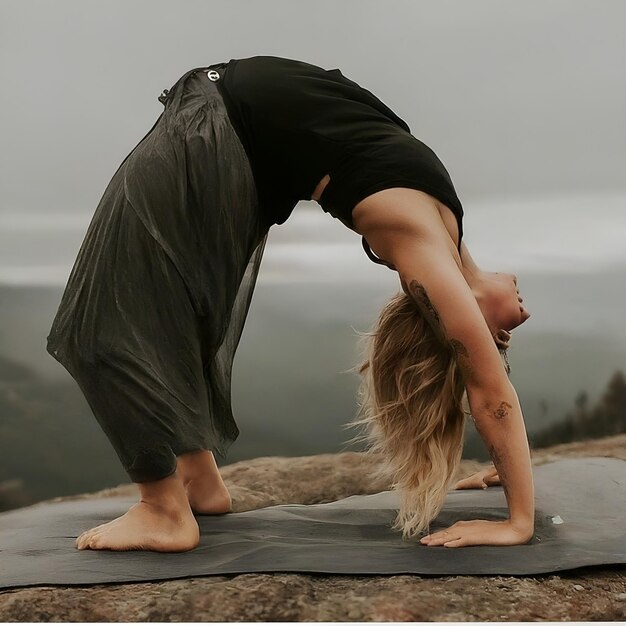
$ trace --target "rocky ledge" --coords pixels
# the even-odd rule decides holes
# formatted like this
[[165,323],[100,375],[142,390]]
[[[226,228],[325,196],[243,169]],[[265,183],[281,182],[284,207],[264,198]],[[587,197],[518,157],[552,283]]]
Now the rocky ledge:
[[[626,621],[626,568],[606,566],[580,569],[553,575],[540,575],[521,577],[485,576],[358,576],[278,573],[211,576],[134,584],[108,584],[79,587],[33,587],[0,591],[0,621],[135,622],[338,621]],[[223,466],[221,472],[233,498],[233,510],[237,512],[284,503],[313,504],[334,501],[351,495],[376,493],[389,488],[387,484],[366,482],[367,470],[376,459],[362,453],[347,452],[294,458],[264,457]],[[626,459],[626,434],[601,439],[555,446],[532,452],[533,464],[537,465],[563,458],[597,456]],[[97,492],[52,500],[85,499],[135,494],[136,486],[129,484]],[[458,477],[468,475],[487,464],[463,460]]]

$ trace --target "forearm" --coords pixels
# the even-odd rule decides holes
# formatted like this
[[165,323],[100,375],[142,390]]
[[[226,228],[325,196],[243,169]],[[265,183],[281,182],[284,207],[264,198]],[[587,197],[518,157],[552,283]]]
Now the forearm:
[[497,392],[491,391],[472,391],[468,388],[468,400],[478,433],[484,441],[502,484],[509,509],[510,520],[516,526],[527,529],[531,535],[534,527],[534,488],[530,453],[525,426],[518,397],[514,388],[510,383]]

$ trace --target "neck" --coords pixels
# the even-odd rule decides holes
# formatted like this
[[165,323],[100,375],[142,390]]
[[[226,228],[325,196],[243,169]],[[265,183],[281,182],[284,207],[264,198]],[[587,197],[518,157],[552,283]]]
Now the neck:
[[471,256],[467,247],[466,246],[463,240],[460,247],[461,270],[469,286],[474,290],[479,289],[483,273]]
[[[479,305],[484,315],[485,297],[487,293],[485,282],[485,272],[475,263],[463,241],[461,243],[461,270],[463,275]],[[489,325],[489,320],[485,318],[492,334],[498,331]]]

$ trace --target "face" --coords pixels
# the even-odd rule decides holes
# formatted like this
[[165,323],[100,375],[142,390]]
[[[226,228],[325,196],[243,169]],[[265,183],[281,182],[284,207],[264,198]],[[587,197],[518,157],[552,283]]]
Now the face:
[[484,283],[482,292],[483,294],[478,303],[493,334],[500,329],[510,331],[523,323],[531,316],[524,306],[517,284],[517,278],[514,274],[498,272],[483,272]]

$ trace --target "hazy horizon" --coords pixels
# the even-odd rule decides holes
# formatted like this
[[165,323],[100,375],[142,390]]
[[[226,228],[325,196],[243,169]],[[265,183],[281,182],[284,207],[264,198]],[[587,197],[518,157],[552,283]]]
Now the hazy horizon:
[[[474,258],[481,267],[490,271],[507,271],[517,273],[523,291],[525,274],[568,274],[578,272],[587,274],[611,269],[626,263],[626,248],[622,239],[626,229],[626,193],[557,194],[514,198],[491,198],[465,203],[464,240]],[[259,282],[349,282],[398,281],[395,274],[372,263],[362,249],[359,236],[322,211],[317,203],[304,201],[299,204],[285,224],[271,227],[259,275]],[[91,218],[90,214],[63,213],[59,214],[15,213],[3,212],[0,216],[0,284],[64,286]]]

